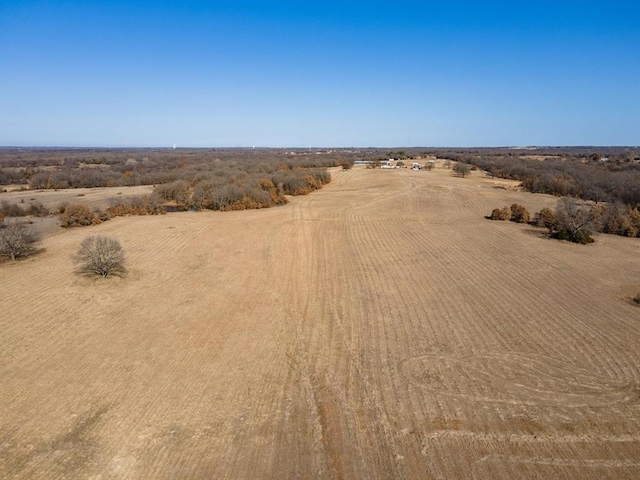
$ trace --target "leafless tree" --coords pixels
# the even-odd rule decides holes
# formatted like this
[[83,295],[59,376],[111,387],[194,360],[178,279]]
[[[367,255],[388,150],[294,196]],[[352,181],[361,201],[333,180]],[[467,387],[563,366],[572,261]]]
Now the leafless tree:
[[471,169],[469,165],[465,163],[459,162],[458,161],[454,167],[454,172],[458,174],[464,178],[465,176],[469,174]]
[[124,252],[120,243],[117,239],[103,236],[87,236],[81,243],[80,248],[77,253],[73,256],[73,260],[79,265],[75,272],[86,275],[106,277],[109,275],[124,276],[126,273]]
[[35,244],[40,240],[39,235],[31,229],[27,228],[20,224],[13,222],[0,228],[0,256],[8,257],[15,261],[19,257],[26,257],[36,252]]
[[564,197],[558,201],[555,213],[555,230],[557,230],[557,237],[561,239],[569,240],[576,243],[580,243],[584,244],[594,242],[591,236],[594,229],[594,224],[595,216],[593,208],[575,199],[568,197]]

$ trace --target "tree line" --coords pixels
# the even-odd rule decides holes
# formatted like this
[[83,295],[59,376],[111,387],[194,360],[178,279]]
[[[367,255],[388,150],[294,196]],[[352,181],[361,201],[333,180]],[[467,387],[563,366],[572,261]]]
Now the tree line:
[[596,202],[621,203],[633,208],[640,208],[640,151],[636,149],[618,149],[611,153],[575,153],[569,154],[565,153],[548,156],[538,155],[536,159],[531,158],[530,152],[518,155],[487,151],[439,152],[440,156],[457,162],[475,165],[492,176],[520,181],[525,190],[535,193],[545,193],[561,197],[566,196]]

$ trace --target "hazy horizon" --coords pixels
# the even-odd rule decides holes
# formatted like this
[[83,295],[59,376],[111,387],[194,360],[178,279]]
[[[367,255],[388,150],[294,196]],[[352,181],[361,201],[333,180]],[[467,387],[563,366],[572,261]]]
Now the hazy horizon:
[[549,1],[529,2],[329,1],[236,1],[142,2],[0,1],[0,146],[83,148],[249,148],[399,148],[386,145],[425,145],[435,148],[466,148],[524,146],[640,146],[640,4],[634,1]]
[[355,149],[395,150],[402,149],[442,149],[446,150],[453,149],[512,149],[516,150],[539,149],[567,149],[582,148],[593,149],[640,148],[640,145],[498,145],[494,146],[480,145],[465,146],[451,145],[444,146],[424,145],[415,145],[411,146],[403,145],[382,146],[364,145],[338,146],[327,145],[297,146],[232,146],[218,146],[214,145],[206,146],[179,146],[149,145],[131,146],[109,145],[0,145],[0,149],[80,149],[120,149],[124,150],[131,149],[152,149],[173,150],[240,149],[246,150],[275,149],[309,150],[328,149],[338,149],[342,150]]

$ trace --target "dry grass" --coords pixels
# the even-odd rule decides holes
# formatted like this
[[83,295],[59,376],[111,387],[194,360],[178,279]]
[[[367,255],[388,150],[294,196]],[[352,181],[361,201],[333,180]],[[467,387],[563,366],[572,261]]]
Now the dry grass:
[[[640,310],[629,302],[627,292],[640,288],[640,241],[602,234],[588,247],[531,236],[532,227],[483,219],[496,205],[522,204],[532,212],[555,204],[555,198],[493,188],[494,182],[475,173],[462,180],[449,171],[373,170],[358,168],[333,171],[334,181],[322,190],[278,208],[227,213],[209,212],[118,218],[94,227],[65,231],[44,240],[45,253],[18,263],[0,265],[0,477],[26,479],[72,478],[189,479],[286,478],[463,478],[636,478],[640,477]],[[129,259],[129,277],[94,281],[74,275],[70,257],[88,233],[118,237]]]
[[62,203],[80,203],[87,206],[92,209],[99,208],[104,210],[110,206],[109,202],[111,198],[146,195],[150,194],[153,189],[153,185],[140,185],[142,186],[124,187],[105,187],[51,190],[13,190],[8,188],[6,192],[0,192],[0,201],[6,200],[12,203],[16,203],[22,206],[27,205],[31,199],[38,201],[54,212]]

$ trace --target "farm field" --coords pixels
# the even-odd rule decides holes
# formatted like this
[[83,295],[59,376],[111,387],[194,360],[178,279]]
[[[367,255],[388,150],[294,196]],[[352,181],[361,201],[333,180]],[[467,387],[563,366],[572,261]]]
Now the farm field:
[[[60,231],[43,240],[44,253],[0,268],[0,479],[287,479],[292,478],[361,479],[558,479],[640,479],[640,309],[628,299],[640,291],[640,240],[599,234],[594,245],[584,246],[546,239],[539,228],[483,218],[494,208],[521,202],[531,212],[555,205],[556,198],[517,191],[514,183],[484,177],[479,171],[462,180],[443,167],[430,171],[353,169],[332,171],[333,181],[322,189],[277,208],[229,212],[186,212],[144,217],[119,217],[97,226]],[[129,277],[95,281],[75,275],[70,257],[88,234],[116,236],[128,256]]]
[[24,206],[29,204],[31,200],[38,201],[53,212],[62,204],[80,203],[87,206],[92,209],[98,208],[103,209],[109,208],[111,199],[117,199],[122,197],[146,195],[152,194],[153,185],[141,185],[139,186],[97,187],[93,188],[84,188],[49,190],[19,190],[17,187],[9,188],[7,192],[0,192],[0,201],[6,201]]

